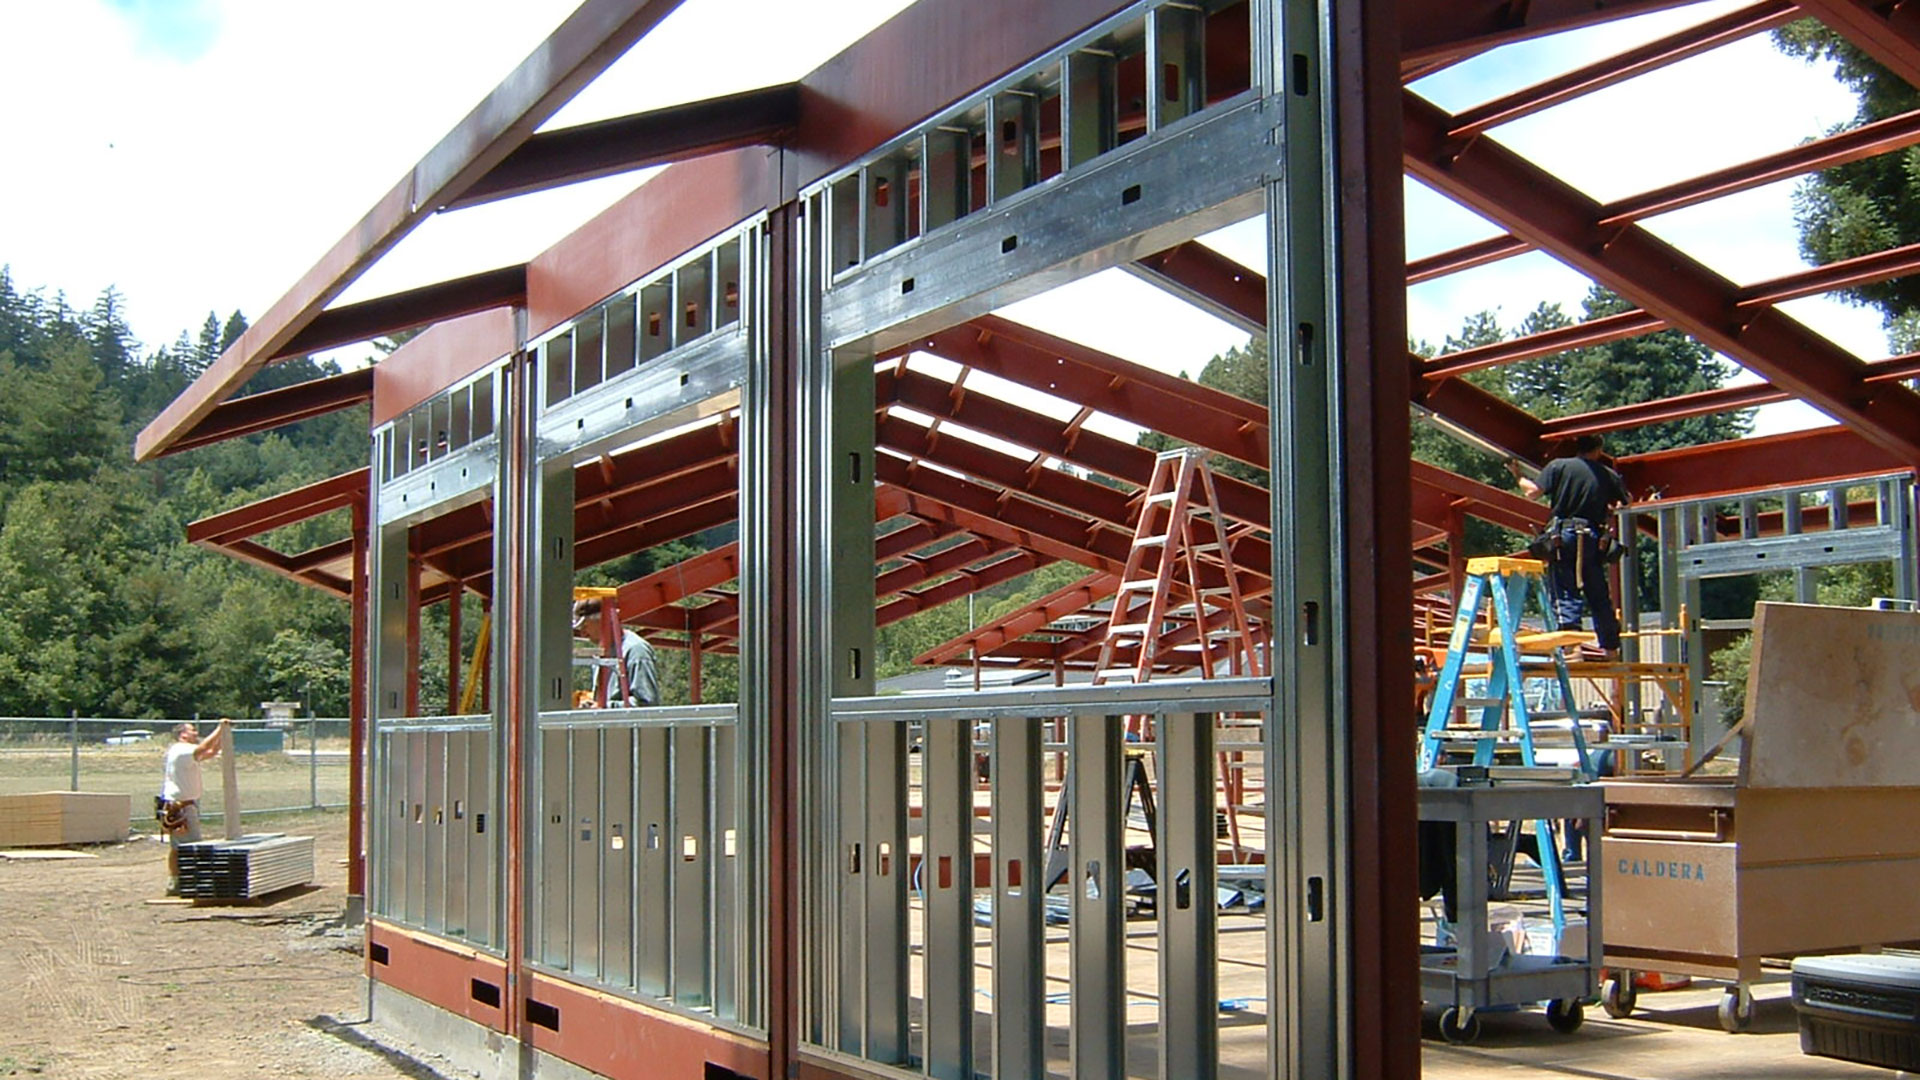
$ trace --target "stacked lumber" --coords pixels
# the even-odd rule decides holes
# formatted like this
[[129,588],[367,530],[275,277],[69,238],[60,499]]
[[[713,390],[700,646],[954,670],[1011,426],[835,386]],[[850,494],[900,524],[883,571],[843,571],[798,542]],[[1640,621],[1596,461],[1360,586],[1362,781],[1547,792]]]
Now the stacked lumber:
[[237,840],[208,841],[182,845],[179,850],[179,893],[185,898],[239,900],[258,898],[274,892],[311,882],[315,875],[314,845],[311,837],[272,833],[246,835]]
[[132,798],[125,793],[39,792],[22,794],[0,795],[0,847],[17,847],[125,841],[128,834]]

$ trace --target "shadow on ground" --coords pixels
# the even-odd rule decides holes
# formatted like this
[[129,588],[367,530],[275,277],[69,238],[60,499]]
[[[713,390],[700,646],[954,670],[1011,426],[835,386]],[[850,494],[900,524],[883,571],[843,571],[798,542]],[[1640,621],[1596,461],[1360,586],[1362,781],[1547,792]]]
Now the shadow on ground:
[[381,1058],[398,1071],[414,1080],[450,1080],[444,1074],[401,1051],[372,1038],[360,1029],[369,1021],[348,1021],[325,1015],[310,1017],[304,1022],[308,1027]]

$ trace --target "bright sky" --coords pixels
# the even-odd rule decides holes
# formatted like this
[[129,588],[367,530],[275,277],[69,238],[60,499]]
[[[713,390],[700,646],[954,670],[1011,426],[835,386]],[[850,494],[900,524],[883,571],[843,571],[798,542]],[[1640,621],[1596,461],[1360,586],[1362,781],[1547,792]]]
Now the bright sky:
[[[110,284],[124,293],[133,331],[150,349],[197,330],[209,309],[258,316],[576,5],[574,0],[337,0],[321,5],[215,0],[64,0],[0,4],[0,97],[16,104],[9,118],[10,167],[0,171],[0,257],[19,287],[44,287],[84,309]],[[1825,71],[1779,55],[1762,35],[1497,130],[1495,136],[1602,200],[1796,144],[1851,116],[1854,101]],[[834,0],[834,19],[792,0],[691,0],[554,121],[561,126],[798,77],[894,13],[906,0]],[[529,258],[632,187],[627,176],[433,219],[347,295],[348,301]],[[1161,368],[1191,371],[1242,336],[1116,272],[1073,288],[1052,311],[1028,305],[1021,317],[1132,358],[1151,352]],[[1737,7],[1742,0],[1720,0],[1500,50],[1422,81],[1416,90],[1454,111]],[[1758,280],[1798,269],[1788,182],[1648,222],[1651,228],[1738,282]],[[1508,328],[1544,299],[1577,314],[1585,280],[1543,255],[1530,255],[1413,288],[1408,302],[1411,334],[1437,343],[1470,313],[1491,308]],[[1493,234],[1490,225],[1410,182],[1408,251],[1413,258]],[[1814,298],[1786,305],[1800,319],[1868,360],[1887,353],[1877,313]],[[1252,226],[1218,240],[1231,255],[1262,266],[1259,229]],[[1821,421],[1811,410],[1776,407],[1762,419],[1766,431]],[[1595,137],[1617,146],[1627,131],[1644,151],[1629,157],[1591,153]],[[1156,313],[1122,328],[1109,312]]]

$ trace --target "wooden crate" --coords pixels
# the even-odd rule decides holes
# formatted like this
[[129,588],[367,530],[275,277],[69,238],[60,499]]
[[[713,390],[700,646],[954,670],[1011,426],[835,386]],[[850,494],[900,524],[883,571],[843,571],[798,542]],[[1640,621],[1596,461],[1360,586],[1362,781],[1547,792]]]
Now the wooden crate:
[[40,792],[0,796],[0,848],[124,841],[128,834],[132,797],[124,793]]

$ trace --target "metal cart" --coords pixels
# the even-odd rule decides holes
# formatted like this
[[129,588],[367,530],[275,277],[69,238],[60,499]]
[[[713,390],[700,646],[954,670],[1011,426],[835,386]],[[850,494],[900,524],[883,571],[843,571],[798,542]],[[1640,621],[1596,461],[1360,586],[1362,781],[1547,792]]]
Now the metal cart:
[[[1420,982],[1424,1001],[1445,1006],[1440,1018],[1441,1036],[1449,1042],[1471,1042],[1479,1035],[1478,1009],[1547,1002],[1547,1019],[1554,1030],[1569,1034],[1583,1023],[1585,1002],[1595,997],[1601,960],[1599,879],[1590,874],[1586,901],[1589,931],[1579,955],[1512,953],[1494,947],[1488,927],[1490,822],[1560,819],[1598,820],[1604,811],[1600,789],[1584,784],[1493,781],[1449,788],[1422,788],[1419,793],[1420,820],[1453,823],[1456,842],[1455,947],[1423,946]],[[1559,896],[1549,895],[1557,930],[1563,925]],[[1543,858],[1555,859],[1551,836],[1540,836]],[[1599,860],[1597,847],[1589,856],[1591,866]],[[1589,824],[1589,837],[1598,837],[1598,831]]]

